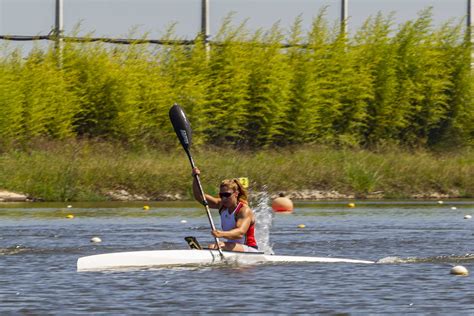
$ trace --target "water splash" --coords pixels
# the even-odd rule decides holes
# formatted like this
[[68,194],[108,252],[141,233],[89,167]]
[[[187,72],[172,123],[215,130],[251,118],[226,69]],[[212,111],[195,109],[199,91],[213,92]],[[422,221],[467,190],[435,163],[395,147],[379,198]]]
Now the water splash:
[[394,256],[388,256],[390,257],[385,257],[380,259],[376,261],[376,263],[383,264],[390,264],[405,263],[405,262],[402,258]]
[[267,254],[273,254],[272,244],[270,242],[270,233],[273,221],[274,214],[270,206],[270,195],[264,189],[263,192],[259,193],[257,197],[255,203],[257,204],[253,208],[255,214],[256,220],[256,238],[259,246],[259,250]]

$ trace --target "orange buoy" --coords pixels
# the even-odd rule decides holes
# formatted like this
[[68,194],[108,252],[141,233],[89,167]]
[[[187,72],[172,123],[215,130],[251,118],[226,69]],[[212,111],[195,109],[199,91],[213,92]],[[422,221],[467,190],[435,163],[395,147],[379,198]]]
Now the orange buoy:
[[285,197],[280,194],[280,197],[275,198],[272,202],[272,209],[276,212],[292,212],[293,210],[293,203],[289,198]]

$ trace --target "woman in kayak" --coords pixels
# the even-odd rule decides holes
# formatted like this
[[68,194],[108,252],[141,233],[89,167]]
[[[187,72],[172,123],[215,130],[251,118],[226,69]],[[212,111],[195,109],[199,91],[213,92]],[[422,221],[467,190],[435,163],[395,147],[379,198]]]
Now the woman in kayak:
[[[221,219],[221,224],[222,230],[215,230],[211,232],[213,236],[219,238],[225,238],[227,242],[220,242],[220,245],[223,250],[244,252],[257,252],[258,248],[255,237],[255,217],[252,211],[248,205],[247,196],[247,192],[238,179],[228,179],[221,182],[219,190],[219,197],[214,197],[205,193],[206,199],[210,208],[218,209]],[[193,168],[193,193],[196,200],[202,203],[203,201],[199,191],[199,187],[195,176],[200,174],[199,168]],[[217,249],[216,244],[212,244],[208,247],[212,249]]]

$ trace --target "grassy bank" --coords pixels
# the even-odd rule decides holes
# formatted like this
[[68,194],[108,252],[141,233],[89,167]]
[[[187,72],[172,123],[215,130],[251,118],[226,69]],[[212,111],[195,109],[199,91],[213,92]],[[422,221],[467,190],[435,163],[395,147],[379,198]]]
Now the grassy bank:
[[[406,152],[394,148],[372,152],[360,150],[338,150],[321,147],[300,146],[292,148],[248,152],[218,148],[199,148],[194,150],[194,158],[202,171],[203,189],[213,194],[220,179],[245,176],[250,179],[251,189],[255,191],[265,190],[271,193],[295,190],[335,190],[343,194],[354,194],[358,197],[363,197],[373,192],[381,192],[384,198],[410,198],[416,195],[425,195],[436,192],[457,197],[474,198],[474,152],[468,149],[455,153],[432,153],[425,151]],[[189,163],[182,149],[178,147],[169,149],[126,149],[121,146],[108,143],[71,141],[67,142],[43,142],[27,150],[3,152],[0,156],[0,189],[22,192],[36,198],[50,201],[107,200],[107,192],[121,190],[155,199],[164,199],[166,195],[179,193],[185,198],[190,198],[191,177]]]

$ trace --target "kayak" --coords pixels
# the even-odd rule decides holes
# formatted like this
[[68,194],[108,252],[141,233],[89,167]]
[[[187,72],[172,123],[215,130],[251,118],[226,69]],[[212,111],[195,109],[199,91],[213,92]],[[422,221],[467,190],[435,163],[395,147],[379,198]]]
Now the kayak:
[[340,258],[322,257],[292,256],[269,255],[259,252],[259,253],[223,251],[223,259],[218,250],[204,249],[189,249],[187,250],[165,250],[143,251],[125,252],[111,253],[88,256],[79,258],[77,262],[77,271],[91,271],[115,269],[134,268],[169,267],[175,266],[206,265],[230,263],[243,264],[274,263],[339,263],[372,264],[376,262],[372,261]]

